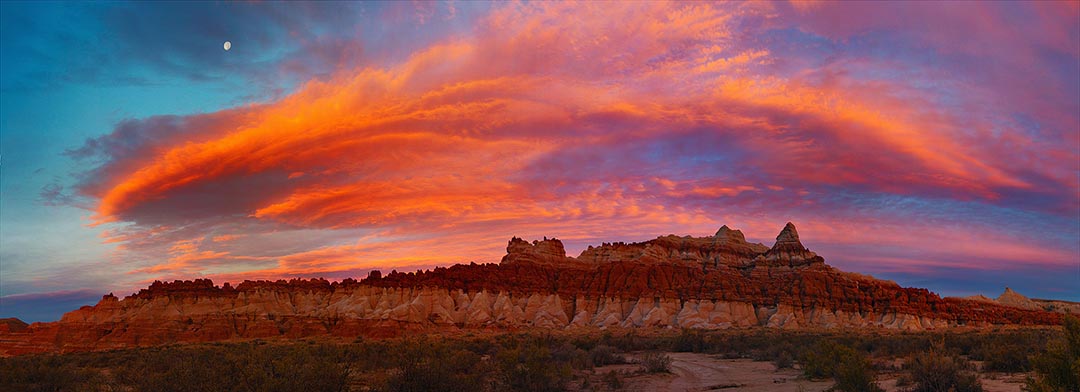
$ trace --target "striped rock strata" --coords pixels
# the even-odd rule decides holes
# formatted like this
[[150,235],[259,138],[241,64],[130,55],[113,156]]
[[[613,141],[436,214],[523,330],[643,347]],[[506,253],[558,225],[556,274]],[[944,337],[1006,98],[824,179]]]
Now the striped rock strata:
[[667,236],[640,243],[617,243],[588,248],[577,257],[566,257],[562,243],[556,239],[529,242],[515,238],[508,243],[507,254],[499,264],[469,264],[412,273],[373,274],[362,280],[327,281],[323,279],[280,281],[250,281],[217,287],[209,280],[158,282],[122,300],[107,294],[96,306],[87,306],[64,315],[61,321],[0,329],[0,354],[94,350],[174,343],[281,337],[294,338],[313,336],[368,337],[392,336],[404,330],[427,331],[470,329],[707,328],[887,328],[903,330],[922,330],[966,326],[1058,324],[1061,314],[974,300],[940,297],[924,289],[904,288],[893,283],[837,270],[802,245],[793,224],[788,223],[772,247],[747,242],[742,233],[724,226],[711,237]]

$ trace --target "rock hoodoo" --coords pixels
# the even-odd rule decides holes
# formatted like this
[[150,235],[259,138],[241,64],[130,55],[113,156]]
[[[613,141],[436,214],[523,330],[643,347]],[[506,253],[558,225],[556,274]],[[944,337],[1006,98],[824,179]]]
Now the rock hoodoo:
[[541,241],[534,241],[531,243],[517,237],[513,237],[509,242],[506,249],[507,253],[502,259],[502,263],[514,263],[520,261],[543,263],[551,264],[565,261],[566,257],[566,253],[563,244],[560,240],[553,238],[549,239],[545,238]]
[[788,222],[776,238],[776,242],[773,246],[764,256],[765,261],[773,265],[784,265],[792,267],[810,265],[816,263],[824,263],[824,259],[819,256],[815,253],[810,251],[802,245],[797,231],[793,223]]
[[740,231],[723,226],[713,236],[699,237],[669,235],[638,243],[607,243],[586,249],[577,257],[567,257],[563,243],[555,238],[529,242],[515,237],[507,244],[507,253],[499,264],[456,265],[411,273],[370,273],[366,279],[250,281],[217,286],[210,280],[159,282],[122,299],[106,294],[98,304],[66,313],[59,322],[26,324],[13,320],[0,321],[0,355],[42,352],[81,351],[174,343],[263,338],[391,336],[410,330],[419,331],[476,328],[739,328],[750,327],[793,328],[858,328],[867,327],[918,330],[968,326],[1059,324],[1062,315],[1036,308],[1009,306],[1009,294],[995,301],[943,298],[924,289],[904,288],[890,282],[836,270],[802,245],[794,225],[788,222],[772,247],[748,242]]

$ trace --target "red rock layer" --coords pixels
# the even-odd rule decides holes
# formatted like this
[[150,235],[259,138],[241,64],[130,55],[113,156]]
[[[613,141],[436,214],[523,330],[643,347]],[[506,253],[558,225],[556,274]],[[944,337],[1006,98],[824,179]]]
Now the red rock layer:
[[[365,279],[330,282],[324,279],[277,281],[250,281],[218,287],[206,279],[155,284],[121,300],[109,293],[98,304],[67,313],[59,322],[26,324],[6,321],[0,329],[0,354],[58,351],[76,351],[194,341],[311,336],[388,336],[406,329],[481,327],[512,328],[545,325],[560,327],[600,325],[604,320],[577,317],[588,303],[597,313],[599,304],[643,300],[664,311],[646,317],[624,307],[616,319],[627,318],[623,325],[640,325],[641,319],[660,320],[666,325],[678,325],[676,315],[685,304],[730,303],[760,314],[751,325],[782,325],[801,316],[803,321],[788,324],[803,327],[816,321],[846,319],[848,324],[825,322],[821,326],[851,325],[852,318],[882,318],[891,314],[890,325],[903,327],[906,321],[895,322],[899,315],[918,328],[963,325],[1048,325],[1061,323],[1061,314],[957,298],[942,298],[925,289],[903,288],[894,283],[836,270],[802,245],[794,226],[788,223],[772,248],[747,242],[741,232],[723,226],[714,236],[702,238],[667,236],[640,243],[614,243],[586,249],[576,258],[566,256],[562,243],[556,239],[529,242],[513,237],[500,264],[473,264],[406,273],[395,271],[383,276],[375,271]],[[471,314],[462,306],[486,300],[484,314]],[[771,318],[778,308],[785,310],[784,320]],[[476,293],[501,293],[496,301]],[[373,304],[375,297],[399,302]],[[447,306],[432,306],[432,302],[451,301]],[[458,305],[457,316],[445,313]],[[441,289],[436,299],[428,289]],[[737,325],[720,321],[709,325]],[[516,309],[508,301],[522,303]]]

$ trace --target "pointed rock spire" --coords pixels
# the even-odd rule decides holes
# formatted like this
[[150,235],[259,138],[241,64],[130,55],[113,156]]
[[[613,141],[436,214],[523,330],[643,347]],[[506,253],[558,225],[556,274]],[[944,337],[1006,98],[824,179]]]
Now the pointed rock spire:
[[788,266],[793,267],[807,265],[817,262],[822,263],[824,262],[823,258],[810,251],[802,245],[796,228],[793,223],[788,222],[776,238],[776,241],[772,248],[765,254],[765,260],[771,264]]
[[800,248],[802,246],[799,237],[797,230],[794,224],[790,222],[788,222],[776,238],[777,243],[794,243],[799,244]]

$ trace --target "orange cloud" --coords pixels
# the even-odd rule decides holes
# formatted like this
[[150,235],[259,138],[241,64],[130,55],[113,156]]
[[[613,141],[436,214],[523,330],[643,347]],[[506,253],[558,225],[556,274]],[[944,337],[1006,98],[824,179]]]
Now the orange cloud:
[[[136,270],[140,273],[204,274],[229,277],[337,273],[389,266],[416,266],[498,258],[503,241],[511,235],[557,235],[578,247],[601,241],[646,239],[659,234],[712,233],[719,224],[732,224],[768,243],[781,223],[792,219],[830,236],[833,247],[849,246],[845,238],[897,247],[941,248],[934,258],[978,257],[1043,258],[1055,266],[1068,252],[1042,252],[985,224],[962,236],[934,230],[940,240],[926,241],[901,229],[935,227],[921,212],[951,221],[989,212],[1009,216],[996,207],[1039,192],[1040,185],[1066,190],[1045,196],[1053,204],[1068,204],[1080,187],[1073,171],[1048,168],[1041,155],[1075,160],[1075,153],[1034,138],[990,139],[996,128],[1013,126],[1011,119],[957,112],[932,91],[854,74],[858,67],[887,67],[881,60],[855,59],[840,65],[788,70],[804,63],[785,48],[770,48],[740,27],[775,23],[772,5],[644,2],[570,4],[561,3],[501,4],[469,34],[453,35],[394,64],[344,69],[324,80],[311,80],[278,101],[192,116],[167,135],[122,149],[87,181],[84,191],[97,201],[94,222],[113,225],[108,240],[169,253],[169,260]],[[1038,156],[1018,161],[1003,160],[1000,142]],[[304,238],[267,251],[251,244],[284,242],[282,232]],[[963,218],[950,215],[955,203],[978,202]],[[174,122],[150,120],[133,125],[150,129]],[[807,14],[829,8],[829,4],[799,8]]]

